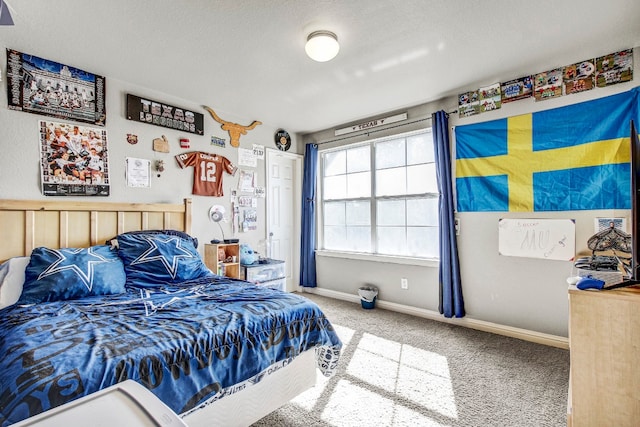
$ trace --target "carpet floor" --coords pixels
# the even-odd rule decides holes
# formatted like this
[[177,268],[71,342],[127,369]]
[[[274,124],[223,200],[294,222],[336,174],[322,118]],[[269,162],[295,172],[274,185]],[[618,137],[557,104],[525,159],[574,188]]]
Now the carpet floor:
[[390,426],[465,427],[553,427],[566,426],[567,400],[570,351],[381,309],[364,310],[359,304],[308,294],[303,294],[319,305],[335,327],[344,345],[337,374],[328,380],[320,375],[316,386],[254,424],[253,427],[333,426],[337,427]]

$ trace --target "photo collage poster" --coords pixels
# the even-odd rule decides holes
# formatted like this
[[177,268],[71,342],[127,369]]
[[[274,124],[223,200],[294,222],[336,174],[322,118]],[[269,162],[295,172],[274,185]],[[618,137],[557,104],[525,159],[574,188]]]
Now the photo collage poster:
[[106,121],[105,90],[105,78],[76,68],[15,50],[7,49],[7,80],[8,108],[13,110],[22,111],[48,116],[60,119],[77,121],[105,127]]
[[485,112],[495,110],[501,108],[501,87],[499,83],[488,86],[482,87],[478,89],[480,108],[481,112]]
[[45,196],[108,196],[110,191],[107,140],[107,133],[105,129],[73,124],[50,121],[39,121],[42,192]]
[[458,111],[459,117],[467,117],[493,110],[500,108],[502,103],[507,103],[532,97],[537,101],[541,101],[571,94],[631,81],[633,77],[633,49],[627,49],[596,58],[585,60],[561,67],[522,77],[497,84],[501,102],[497,102],[497,97],[494,88],[496,84],[475,90],[462,93],[458,95]]
[[534,78],[534,97],[536,101],[538,101],[555,97],[559,97],[563,95],[563,72],[562,68],[559,68],[547,71],[536,74]]
[[565,94],[571,94],[594,89],[595,87],[595,60],[588,60],[564,67],[563,79],[565,87]]
[[475,91],[470,91],[459,95],[459,104],[458,109],[460,117],[466,117],[476,115],[480,113],[480,108],[479,95],[477,90]]
[[618,52],[603,56],[596,59],[597,87],[604,87],[620,83],[628,82],[633,79],[633,49],[628,49],[623,51]]

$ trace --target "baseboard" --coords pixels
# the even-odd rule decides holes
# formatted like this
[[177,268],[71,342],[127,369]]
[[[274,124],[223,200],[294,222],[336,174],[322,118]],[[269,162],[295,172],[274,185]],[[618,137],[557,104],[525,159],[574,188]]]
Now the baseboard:
[[[376,306],[380,308],[424,318],[474,329],[520,339],[541,344],[565,349],[569,349],[568,338],[498,324],[475,319],[467,317],[459,318],[445,318],[439,312],[376,299]],[[299,287],[299,292],[305,292],[336,299],[348,301],[360,304],[360,296],[346,293],[317,287],[313,288]]]

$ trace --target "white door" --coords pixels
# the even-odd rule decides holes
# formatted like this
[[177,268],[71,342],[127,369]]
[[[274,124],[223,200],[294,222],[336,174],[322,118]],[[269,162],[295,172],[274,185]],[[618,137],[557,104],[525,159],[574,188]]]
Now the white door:
[[303,156],[272,149],[267,149],[266,171],[267,189],[266,199],[267,203],[267,236],[271,236],[270,258],[285,261],[287,291],[294,291],[299,285],[301,209],[302,173]]

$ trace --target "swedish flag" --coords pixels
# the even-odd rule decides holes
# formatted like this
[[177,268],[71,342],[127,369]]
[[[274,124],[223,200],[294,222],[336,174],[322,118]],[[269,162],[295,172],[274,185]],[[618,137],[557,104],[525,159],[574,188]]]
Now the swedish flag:
[[612,209],[630,209],[630,162],[629,131],[631,118],[638,122],[640,87],[627,92],[599,99],[550,110],[481,123],[455,127],[457,208],[459,212],[480,211],[512,211],[516,212]]

